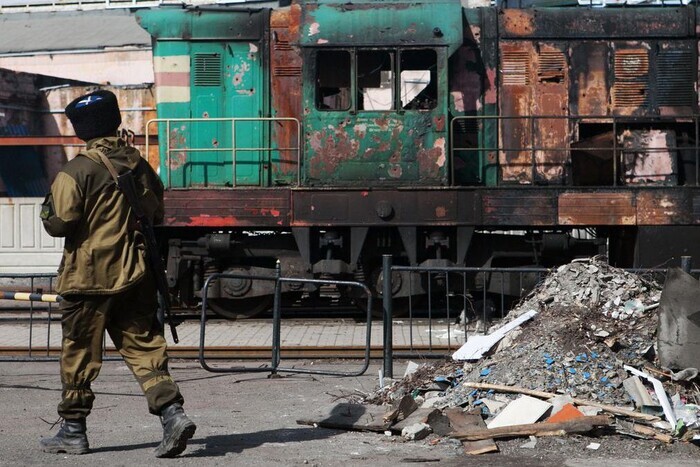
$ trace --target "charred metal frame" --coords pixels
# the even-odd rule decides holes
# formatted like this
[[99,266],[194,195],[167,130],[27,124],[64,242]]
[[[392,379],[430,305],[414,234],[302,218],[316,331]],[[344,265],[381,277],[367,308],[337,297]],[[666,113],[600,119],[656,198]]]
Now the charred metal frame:
[[[612,115],[604,116],[566,116],[544,115],[526,115],[522,116],[459,116],[452,119],[450,127],[450,141],[454,141],[455,125],[462,121],[476,121],[478,125],[485,121],[495,121],[499,124],[495,126],[500,129],[500,122],[507,120],[527,120],[532,130],[538,120],[567,120],[568,125],[586,123],[607,124],[611,126],[613,135],[612,146],[600,147],[590,146],[538,146],[535,141],[535,132],[530,130],[530,145],[518,147],[486,146],[467,147],[451,146],[451,160],[455,160],[455,151],[483,152],[487,153],[494,151],[498,153],[514,151],[523,152],[530,152],[531,180],[535,181],[537,164],[536,151],[568,152],[585,150],[592,151],[604,151],[613,153],[613,186],[618,186],[618,168],[621,162],[619,159],[624,152],[652,152],[661,148],[637,147],[619,149],[616,134],[619,125],[641,123],[650,125],[657,124],[670,124],[682,122],[692,122],[695,133],[696,144],[692,146],[675,146],[662,148],[672,152],[680,150],[691,150],[695,152],[695,165],[696,185],[700,185],[700,146],[698,142],[700,135],[700,116],[696,115],[660,117],[641,117]],[[454,167],[451,173],[451,179],[454,187]],[[536,186],[535,183],[521,186]],[[561,186],[573,186],[563,184],[554,184]]]

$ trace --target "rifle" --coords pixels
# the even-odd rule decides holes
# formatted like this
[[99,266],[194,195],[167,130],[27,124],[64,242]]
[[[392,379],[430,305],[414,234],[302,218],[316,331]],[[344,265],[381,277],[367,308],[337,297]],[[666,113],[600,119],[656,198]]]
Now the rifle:
[[161,329],[163,329],[166,316],[174,342],[178,344],[179,340],[176,329],[176,325],[171,315],[171,306],[164,264],[161,257],[158,252],[158,247],[153,226],[150,220],[144,212],[138,198],[133,174],[130,169],[124,173],[116,177],[116,182],[119,189],[125,196],[132,209],[132,212],[139,223],[143,234],[146,240],[146,254],[148,264],[155,278],[158,294],[158,301],[159,305],[157,313],[157,319]]

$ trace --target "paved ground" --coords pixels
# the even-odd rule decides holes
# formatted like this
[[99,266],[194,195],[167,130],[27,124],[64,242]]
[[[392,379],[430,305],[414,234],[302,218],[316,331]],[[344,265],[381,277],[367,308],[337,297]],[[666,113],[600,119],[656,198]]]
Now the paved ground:
[[[281,327],[281,342],[283,347],[291,348],[299,346],[344,347],[363,347],[366,341],[367,324],[350,319],[330,319],[301,320],[283,320]],[[393,341],[395,346],[407,346],[411,344],[421,347],[450,345],[455,350],[465,342],[465,328],[447,319],[421,320],[395,319],[393,326]],[[217,319],[208,321],[205,328],[205,346],[258,347],[272,347],[272,320],[253,320],[231,321]],[[0,347],[26,347],[31,340],[33,348],[45,348],[48,341],[50,347],[60,347],[61,337],[60,321],[48,321],[45,314],[38,314],[31,324],[27,322],[16,322],[6,319],[0,324]],[[199,347],[201,325],[199,320],[188,320],[178,326],[179,344],[173,344],[168,328],[165,333],[170,345],[176,347]],[[376,320],[371,322],[371,343],[373,347],[382,345],[383,333],[382,320]],[[106,348],[113,348],[111,341],[107,336]]]
[[[198,465],[284,466],[305,465],[330,466],[456,465],[503,466],[635,466],[679,466],[698,465],[695,446],[666,449],[657,443],[640,442],[625,451],[616,450],[613,438],[597,439],[603,445],[598,452],[584,448],[591,440],[584,437],[541,440],[535,450],[522,449],[523,439],[500,444],[504,453],[468,459],[454,442],[432,439],[415,442],[403,442],[397,438],[374,433],[347,432],[297,425],[296,420],[332,403],[344,401],[343,396],[357,391],[370,392],[376,388],[378,366],[374,363],[364,376],[343,378],[323,376],[291,375],[270,380],[264,372],[229,375],[207,373],[193,362],[177,361],[170,366],[185,396],[187,411],[199,427],[190,445],[181,458],[166,460],[154,459],[152,453],[162,433],[157,418],[147,415],[145,401],[127,368],[120,362],[107,362],[94,388],[97,394],[95,408],[88,422],[92,453],[82,456],[51,455],[38,451],[38,438],[56,433],[47,422],[56,420],[55,408],[60,392],[57,364],[46,362],[24,363],[0,363],[0,465]],[[288,366],[342,370],[358,368],[357,362],[308,361],[304,362],[283,362]],[[406,362],[396,362],[396,370],[402,372]],[[251,368],[258,365],[253,362],[246,362]]]

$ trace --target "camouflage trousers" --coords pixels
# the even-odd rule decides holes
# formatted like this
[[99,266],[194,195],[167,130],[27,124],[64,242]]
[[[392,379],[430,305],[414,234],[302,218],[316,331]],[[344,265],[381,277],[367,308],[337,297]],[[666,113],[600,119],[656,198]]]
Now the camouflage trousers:
[[95,397],[90,384],[98,377],[102,364],[102,344],[105,329],[127,365],[134,375],[146,397],[150,414],[159,414],[162,408],[175,402],[184,402],[178,387],[169,374],[165,338],[156,321],[157,299],[153,280],[148,276],[127,291],[111,295],[70,295],[61,301],[63,338],[60,365],[62,388],[62,399],[58,406],[58,414],[66,420],[85,418],[91,411]]

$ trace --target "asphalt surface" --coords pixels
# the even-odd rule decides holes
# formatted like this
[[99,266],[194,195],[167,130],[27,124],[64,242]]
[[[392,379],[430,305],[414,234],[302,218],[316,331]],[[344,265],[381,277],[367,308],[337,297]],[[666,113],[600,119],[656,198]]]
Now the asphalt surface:
[[[162,434],[158,418],[147,413],[146,402],[130,372],[122,362],[106,362],[94,387],[97,397],[93,412],[88,419],[88,432],[92,453],[80,456],[42,453],[38,447],[39,438],[56,434],[58,427],[50,427],[57,418],[55,409],[60,397],[58,366],[56,362],[0,363],[0,465],[168,465],[311,466],[471,465],[516,466],[647,466],[700,465],[694,450],[658,450],[656,444],[621,452],[604,450],[599,454],[586,450],[589,439],[568,440],[564,443],[540,443],[543,449],[525,450],[512,443],[523,443],[528,440],[511,441],[502,454],[467,457],[457,442],[433,437],[415,442],[404,442],[399,438],[377,433],[346,432],[296,424],[296,419],[305,418],[319,408],[348,400],[345,396],[358,392],[370,393],[377,388],[379,366],[375,361],[365,375],[358,377],[341,377],[286,374],[279,378],[268,378],[268,373],[222,374],[205,372],[195,361],[176,361],[171,363],[171,369],[186,399],[185,410],[199,427],[186,451],[177,459],[156,459],[152,454]],[[295,363],[283,361],[284,366],[352,371],[360,367],[358,362],[307,361]],[[243,362],[235,364],[255,368],[267,362]],[[402,373],[406,362],[395,362],[395,373]]]

